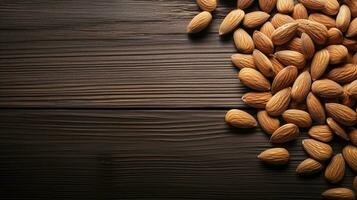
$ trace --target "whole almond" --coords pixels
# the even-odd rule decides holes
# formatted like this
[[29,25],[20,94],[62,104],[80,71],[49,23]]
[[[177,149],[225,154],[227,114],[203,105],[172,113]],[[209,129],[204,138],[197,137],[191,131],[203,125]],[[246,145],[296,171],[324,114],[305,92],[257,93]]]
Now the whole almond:
[[271,142],[274,143],[284,143],[297,139],[299,136],[299,128],[294,124],[288,123],[290,124],[286,124],[280,127],[276,130],[275,130],[270,139]]
[[237,7],[240,9],[245,9],[252,5],[254,1],[255,0],[237,0]]
[[339,67],[335,68],[330,71],[329,72],[326,77],[338,83],[343,84],[348,83],[357,79],[357,65],[355,64],[346,64]]
[[271,117],[264,109],[263,111],[259,111],[257,114],[258,123],[259,123],[261,128],[268,134],[272,134],[280,127],[280,123],[279,119]]
[[331,160],[327,167],[326,166],[325,174],[324,174],[327,181],[328,181],[331,183],[336,183],[340,182],[343,178],[345,174],[345,162],[343,157],[342,154],[336,154]]
[[328,31],[328,35],[327,44],[329,45],[338,44],[342,44],[342,43],[344,39],[343,33],[338,29],[336,28],[330,28]]
[[275,8],[277,1],[278,0],[259,0],[259,6],[261,10],[267,13],[269,13]]
[[323,75],[327,68],[330,61],[330,57],[329,53],[327,49],[324,49],[317,51],[312,60],[310,68],[311,72],[311,76],[314,81],[318,79]]
[[244,54],[239,54],[239,53],[231,56],[231,60],[234,65],[240,69],[245,68],[251,68],[255,69],[256,67],[254,63],[254,60],[252,55]]
[[294,22],[290,23],[288,23],[283,25],[276,29],[275,30],[272,35],[272,42],[276,45],[281,45],[286,43],[292,39],[295,36],[297,28],[298,28],[298,23]]
[[356,128],[352,128],[352,129],[349,133],[349,137],[352,144],[356,146],[357,146],[357,129]]
[[311,89],[314,94],[323,98],[337,98],[343,95],[343,88],[337,83],[331,80],[327,79],[321,79],[323,80],[318,80],[313,82]]
[[306,102],[307,107],[312,119],[316,122],[320,124],[324,123],[326,119],[326,115],[324,109],[324,108],[320,101],[314,94],[310,92],[307,97]]
[[295,22],[295,21],[291,16],[283,14],[278,13],[274,15],[271,20],[272,25],[276,28],[278,28],[283,25],[289,23]]
[[357,147],[350,145],[346,145],[348,146],[344,147],[342,152],[345,159],[348,165],[356,172],[357,172]]
[[249,92],[242,96],[242,101],[249,106],[254,108],[263,109],[265,108],[267,102],[271,99],[272,95],[270,92]]
[[343,32],[347,31],[348,28],[350,23],[351,17],[351,12],[348,6],[344,5],[342,5],[339,10],[338,14],[336,18],[336,27]]
[[295,51],[287,50],[282,50],[284,51],[279,51],[274,54],[274,55],[278,60],[280,62],[285,65],[291,65],[295,66],[299,69],[301,69],[305,67],[306,62],[305,58],[303,54]]
[[353,17],[357,17],[357,1],[353,0],[344,0],[344,3],[347,4],[351,11],[351,16]]
[[323,10],[326,4],[326,0],[297,0],[301,3],[307,8],[314,10]]
[[302,128],[306,128],[310,127],[312,123],[312,118],[311,120],[310,114],[302,110],[294,109],[290,109],[288,110],[287,110],[282,114],[283,118],[287,123],[291,123],[297,125],[297,126]]
[[333,138],[333,134],[329,127],[326,125],[315,125],[310,128],[308,132],[309,136],[313,138],[314,139],[324,142],[330,142]]
[[326,122],[330,129],[338,136],[343,139],[347,141],[349,140],[349,137],[343,127],[340,126],[342,125],[339,125],[336,121],[329,117],[330,118],[327,118]]
[[221,24],[219,30],[219,35],[223,35],[228,33],[232,31],[240,24],[244,17],[245,13],[243,10],[237,9],[232,11],[231,11],[224,19]]
[[294,0],[277,0],[277,4],[276,5],[278,12],[287,14],[288,13],[289,13],[293,12],[294,8]]
[[207,27],[209,25],[212,20],[212,16],[209,12],[205,11],[203,11],[194,17],[190,22],[187,27],[187,33],[197,33],[201,31]]
[[240,28],[235,31],[233,36],[234,38],[234,42],[236,47],[239,52],[244,53],[252,53],[255,47],[254,48],[254,43],[252,38],[251,37],[245,30]]
[[327,40],[328,34],[328,30],[326,26],[320,23],[314,21],[303,19],[298,19],[299,25],[298,30],[302,32],[304,32],[309,35],[314,42],[318,44],[324,44]]
[[294,66],[288,66],[281,70],[275,77],[273,81],[271,89],[272,89],[273,94],[274,94],[279,91],[292,85],[296,79],[298,74],[298,71],[296,67]]
[[292,15],[293,18],[296,19],[308,19],[308,14],[307,10],[303,4],[299,3],[297,4],[295,4],[294,9]]
[[333,189],[329,189],[323,192],[322,195],[324,198],[334,200],[354,200],[355,198],[355,193],[351,190],[347,188],[331,188]]
[[323,9],[322,8],[322,12],[323,12],[328,15],[336,15],[338,13],[340,6],[338,1],[336,0],[326,0],[326,3]]
[[324,143],[313,139],[304,139],[302,142],[303,147],[306,152],[314,159],[318,160],[319,161],[325,161],[329,159],[330,159],[333,154],[333,151],[330,145]]
[[349,37],[353,37],[357,36],[357,17],[353,19],[350,24],[346,33],[346,36]]
[[254,28],[259,26],[263,24],[269,19],[270,15],[267,13],[260,11],[255,11],[246,14],[243,21],[243,25],[248,28]]
[[333,18],[323,14],[319,13],[313,13],[311,14],[310,14],[308,19],[312,21],[318,22],[324,25],[329,29],[331,28],[336,27],[336,22],[334,18],[333,20]]
[[326,103],[325,106],[327,114],[330,116],[336,121],[342,124],[343,125],[349,126],[353,126],[357,121],[357,116],[356,112],[347,106],[341,104],[335,103]]
[[246,86],[254,90],[259,91],[269,91],[271,87],[270,84],[270,82],[258,71],[254,69],[250,68],[244,68],[242,69],[241,69],[238,75],[239,78],[242,83]]
[[307,158],[299,164],[296,170],[297,174],[302,175],[311,175],[319,172],[323,169],[323,165],[317,161],[313,159],[309,158]]
[[347,90],[347,91],[352,98],[357,99],[357,80],[355,80],[349,84]]
[[262,74],[266,77],[273,77],[274,75],[274,73],[272,69],[272,64],[266,55],[259,51],[260,50],[255,49],[253,52],[253,56],[254,62],[256,66]]
[[236,127],[241,128],[252,128],[257,126],[257,122],[254,117],[250,115],[250,114],[244,111],[236,109],[232,109],[227,112],[225,117],[225,121],[229,124]]
[[291,97],[294,101],[299,102],[303,102],[306,98],[310,91],[311,87],[311,77],[309,72],[308,71],[304,71],[298,76],[293,84],[291,93]]
[[271,22],[267,21],[269,22],[265,22],[260,29],[260,32],[264,33],[264,34],[270,38],[271,38],[272,35],[275,29]]
[[216,9],[217,5],[217,1],[215,0],[196,0],[197,5],[204,11],[212,12],[212,11]]
[[274,46],[273,43],[270,38],[263,33],[259,31],[254,31],[253,36],[253,41],[255,45],[255,48],[259,50],[263,53],[268,55],[273,54],[274,50]]
[[291,97],[290,96],[291,92],[291,88],[286,88],[282,90],[281,90],[274,95],[268,102],[266,105],[266,111],[272,116],[279,116],[288,108],[290,101]]
[[288,49],[289,50],[296,51],[300,53],[304,53],[302,51],[302,42],[301,38],[297,37],[295,37],[286,44]]
[[346,61],[347,59],[348,53],[348,49],[343,45],[331,45],[326,48],[328,50],[329,54],[329,63],[332,64],[338,64]]
[[283,66],[274,56],[273,56],[269,57],[269,58],[272,64],[272,68],[275,75],[276,75],[284,68],[284,64]]
[[305,34],[307,33],[302,33],[301,38],[301,51],[307,60],[310,60],[313,56],[315,53],[315,46],[312,40],[309,35]]
[[289,152],[284,148],[270,148],[260,153],[257,157],[262,161],[268,164],[275,165],[283,165],[288,163],[289,159]]

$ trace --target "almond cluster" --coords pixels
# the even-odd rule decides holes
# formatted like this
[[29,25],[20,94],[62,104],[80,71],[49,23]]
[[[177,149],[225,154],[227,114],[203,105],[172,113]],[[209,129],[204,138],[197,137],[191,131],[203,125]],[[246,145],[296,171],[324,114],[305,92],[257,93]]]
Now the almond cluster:
[[[237,0],[237,8],[228,13],[221,23],[218,31],[221,36],[232,32],[234,41],[238,53],[231,56],[232,63],[239,69],[238,77],[241,83],[252,90],[242,96],[242,100],[245,104],[257,110],[256,118],[243,110],[233,109],[228,111],[225,117],[226,122],[233,126],[240,128],[252,128],[260,126],[263,131],[270,135],[270,142],[274,144],[286,143],[297,139],[303,130],[307,130],[310,138],[302,140],[302,146],[309,157],[297,166],[296,172],[300,175],[310,175],[324,171],[324,175],[327,181],[333,184],[339,183],[343,178],[345,174],[346,163],[353,171],[357,172],[357,112],[356,102],[357,97],[357,0],[292,0]],[[217,6],[216,0],[196,0],[197,4],[203,11],[193,18],[187,27],[187,33],[197,33],[205,29],[213,19],[211,13]],[[277,165],[287,164],[289,160],[289,151],[284,148],[270,148],[257,155],[259,159],[268,164]],[[321,193],[327,199],[355,199],[355,193],[349,188],[333,188]],[[335,153],[329,143],[336,137],[341,138],[347,144],[340,153]],[[258,4],[260,11],[246,11],[254,4]],[[354,180],[354,187],[356,187],[357,179]]]

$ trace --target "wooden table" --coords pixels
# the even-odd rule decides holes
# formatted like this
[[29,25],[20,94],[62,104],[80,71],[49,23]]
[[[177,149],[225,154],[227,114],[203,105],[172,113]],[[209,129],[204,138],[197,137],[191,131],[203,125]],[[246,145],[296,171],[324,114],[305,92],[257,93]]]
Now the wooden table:
[[[293,155],[288,166],[278,169],[265,166],[256,159],[257,153],[271,146],[266,135],[258,129],[244,130],[234,129],[225,124],[223,119],[226,111],[231,108],[239,108],[254,112],[245,106],[240,98],[246,90],[236,77],[237,72],[230,62],[230,55],[236,51],[230,36],[221,39],[216,32],[223,16],[235,6],[222,0],[214,15],[215,20],[209,29],[198,37],[189,37],[184,33],[186,24],[198,11],[194,0],[101,0],[97,1],[75,0],[48,1],[42,0],[13,0],[0,2],[0,155],[0,199],[199,199],[321,199],[320,194],[328,186],[322,175],[310,178],[300,178],[294,173],[298,163],[307,157],[301,147],[301,139],[286,146]],[[351,187],[353,174],[349,168],[342,185]],[[335,147],[339,150],[337,141]]]

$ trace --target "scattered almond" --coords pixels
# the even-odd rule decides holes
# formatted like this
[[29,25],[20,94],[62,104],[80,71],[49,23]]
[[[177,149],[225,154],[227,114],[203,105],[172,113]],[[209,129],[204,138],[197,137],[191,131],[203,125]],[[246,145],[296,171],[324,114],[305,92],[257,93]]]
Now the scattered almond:
[[272,95],[270,92],[249,92],[244,95],[243,94],[242,100],[243,102],[251,107],[260,109],[264,109],[268,101],[271,99]]
[[243,25],[248,28],[254,28],[259,26],[263,24],[269,19],[270,15],[267,13],[260,11],[253,11],[255,12],[246,13],[246,14],[243,20]]
[[276,5],[278,12],[287,14],[288,13],[289,13],[293,12],[294,8],[294,0],[277,0],[277,4]]
[[270,38],[271,38],[272,35],[275,29],[271,22],[267,21],[269,22],[265,22],[260,29],[260,32],[264,33],[264,34]]
[[291,65],[295,66],[300,69],[301,69],[304,67],[305,67],[306,62],[305,58],[303,54],[295,51],[287,50],[282,50],[284,51],[279,51],[274,54],[274,55],[278,60],[280,62],[285,65]]
[[326,0],[326,3],[323,9],[322,8],[322,12],[323,12],[328,15],[336,15],[338,13],[340,6],[338,1],[336,0]]
[[342,124],[343,125],[349,126],[353,126],[357,121],[357,116],[356,112],[347,106],[341,104],[335,103],[328,103],[325,105],[328,115],[330,116],[336,121]]
[[314,10],[323,10],[326,4],[326,0],[297,0],[301,3],[307,8]]
[[304,139],[302,142],[303,147],[306,152],[313,158],[320,161],[325,161],[329,159],[330,159],[333,154],[333,151],[330,145],[324,143],[313,139]]
[[252,128],[257,126],[257,122],[253,116],[252,116],[248,113],[244,111],[236,109],[233,109],[228,111],[225,117],[225,121],[231,125],[240,128]]
[[283,14],[278,13],[274,15],[271,20],[272,25],[276,28],[278,28],[283,25],[289,23],[295,22],[295,21],[291,16]]
[[276,45],[281,45],[286,43],[292,39],[295,36],[297,28],[298,28],[298,23],[294,22],[290,23],[288,23],[281,26],[274,31],[271,37],[272,37],[272,42]]
[[268,36],[263,33],[259,31],[254,31],[253,35],[253,39],[255,46],[255,48],[259,50],[263,53],[267,55],[273,54],[274,52],[274,46],[272,41]]
[[288,110],[287,110],[282,114],[283,118],[287,123],[291,123],[297,125],[297,126],[302,128],[306,128],[310,127],[312,123],[312,118],[311,120],[310,114],[302,110],[294,109],[290,109]]
[[350,24],[346,33],[346,36],[349,37],[353,37],[357,36],[357,17],[353,19]]
[[267,13],[269,13],[275,8],[277,1],[278,0],[259,0],[259,6],[261,10]]
[[318,44],[323,44],[326,42],[328,35],[328,30],[326,26],[318,22],[313,21],[304,19],[299,19],[297,20],[296,20],[299,24],[298,30],[302,32],[304,32],[309,35],[314,42]]
[[269,91],[271,87],[270,84],[270,82],[258,71],[254,69],[250,68],[244,68],[242,69],[241,69],[238,75],[239,78],[242,83],[246,86],[254,90],[259,91]]
[[268,134],[272,134],[280,127],[280,123],[279,119],[272,117],[264,110],[265,111],[259,111],[257,114],[257,118],[261,128]]
[[292,15],[293,18],[296,19],[308,19],[308,14],[307,10],[303,4],[299,3],[297,4],[295,4],[294,9]]
[[291,88],[288,88],[281,90],[274,95],[273,96],[268,102],[266,105],[266,111],[272,116],[279,116],[288,108],[291,97],[290,96],[291,92]]
[[217,5],[217,1],[215,0],[196,0],[197,5],[204,11],[212,12],[212,11],[216,9]]
[[259,51],[260,50],[255,49],[253,52],[253,56],[254,62],[256,66],[262,74],[266,77],[273,77],[274,75],[274,73],[272,69],[272,64],[266,55]]
[[319,51],[317,51],[312,60],[311,67],[311,74],[312,80],[316,80],[318,79],[323,75],[327,68],[330,60],[330,56],[329,53],[327,49],[323,49]]
[[233,36],[234,38],[234,42],[236,47],[239,52],[244,53],[252,53],[255,47],[254,44],[253,40],[249,34],[244,30],[240,28],[235,31]]
[[228,33],[232,31],[240,24],[243,19],[245,14],[243,10],[237,9],[232,11],[224,18],[224,19],[220,26],[219,31],[219,35],[223,35]]
[[326,166],[325,175],[324,173],[326,180],[327,180],[331,183],[336,183],[340,182],[343,178],[345,174],[345,162],[343,157],[342,154],[336,154],[331,160],[327,167]]
[[343,93],[343,88],[337,83],[331,80],[327,79],[322,79],[324,80],[318,80],[313,82],[312,85],[312,92],[317,95],[323,98],[328,98],[326,99],[332,98],[336,98],[340,97]]
[[275,77],[273,81],[271,89],[273,93],[274,94],[279,91],[292,85],[296,79],[298,74],[298,71],[296,67],[294,66],[288,66],[281,70]]
[[348,146],[344,147],[342,152],[345,159],[348,165],[356,172],[357,172],[357,147],[350,145],[346,145]]
[[284,148],[270,148],[272,149],[268,149],[260,153],[257,157],[264,162],[268,164],[277,165],[283,165],[288,163],[289,159],[289,152]]
[[326,48],[328,50],[329,54],[329,63],[332,64],[338,64],[346,61],[347,59],[348,53],[348,49],[343,45],[331,45]]
[[310,14],[308,19],[312,21],[318,22],[324,25],[329,29],[331,28],[336,27],[336,22],[334,18],[333,20],[333,18],[323,14],[319,13],[313,13],[311,14]]
[[205,11],[203,11],[194,17],[188,25],[187,28],[187,32],[190,33],[197,33],[201,31],[207,27],[210,23],[212,20],[212,16],[209,12]]
[[331,118],[327,118],[326,122],[330,129],[338,136],[343,139],[347,141],[349,140],[349,137],[343,127],[340,126],[336,121]]
[[312,40],[309,35],[305,34],[307,33],[302,33],[301,38],[301,51],[303,55],[304,55],[307,60],[309,60],[314,56],[315,50],[315,46]]
[[313,138],[314,139],[324,142],[330,142],[333,138],[333,134],[329,127],[326,125],[315,125],[310,128],[308,132],[309,136]]
[[306,104],[309,112],[313,120],[318,123],[321,124],[325,122],[326,116],[324,109],[320,101],[314,94],[310,92],[307,97]]
[[331,188],[333,189],[329,189],[323,192],[322,195],[324,198],[334,200],[354,200],[355,198],[355,193],[351,190],[347,188]]
[[319,172],[323,169],[323,165],[317,161],[311,158],[307,158],[299,164],[296,170],[297,174],[302,175],[309,175],[314,174]]
[[348,28],[350,23],[351,17],[351,12],[348,6],[344,5],[342,5],[339,10],[338,14],[336,18],[336,27],[343,32],[347,31]]
[[244,54],[235,54],[231,56],[231,60],[234,65],[240,69],[245,68],[251,68],[255,69],[256,67],[254,63],[254,60],[252,55]]
[[289,123],[280,127],[276,130],[275,130],[270,139],[271,142],[274,143],[284,143],[297,139],[299,136],[299,129],[295,124]]

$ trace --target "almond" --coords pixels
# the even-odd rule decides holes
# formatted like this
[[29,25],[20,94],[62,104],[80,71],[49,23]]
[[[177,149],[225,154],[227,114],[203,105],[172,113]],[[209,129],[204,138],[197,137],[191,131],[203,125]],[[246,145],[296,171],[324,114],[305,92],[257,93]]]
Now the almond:
[[212,12],[212,11],[216,9],[217,5],[217,1],[215,0],[196,0],[197,5],[204,11]]
[[235,31],[233,36],[234,38],[234,42],[236,47],[239,52],[244,53],[252,53],[255,47],[254,48],[254,44],[253,40],[249,34],[244,30],[240,28]]
[[312,88],[312,92],[316,95],[317,95],[323,98],[337,98],[343,95],[343,88],[337,83],[331,80],[327,79],[322,79],[324,80],[320,80],[314,81],[311,88]]
[[266,105],[267,102],[271,99],[272,95],[270,92],[249,92],[244,95],[243,94],[242,100],[243,102],[251,107],[260,109],[264,109]]
[[357,121],[357,116],[356,112],[347,106],[341,104],[335,103],[326,103],[325,106],[327,114],[330,116],[336,121],[342,124],[343,125],[349,126],[353,126]]
[[352,129],[349,133],[349,137],[352,144],[356,146],[357,146],[357,129],[356,128],[352,128]]
[[315,10],[323,10],[326,4],[326,0],[297,0],[301,3],[307,8]]
[[327,181],[328,181],[331,183],[336,183],[340,182],[343,178],[345,174],[345,162],[343,157],[342,154],[336,154],[331,160],[328,166],[326,167],[325,174],[324,174]]
[[347,4],[351,11],[352,18],[353,17],[357,17],[357,1],[353,0],[344,0],[344,3]]
[[266,105],[266,111],[272,116],[280,116],[288,107],[290,102],[290,98],[291,88],[288,88],[281,90],[274,95],[268,102]]
[[326,0],[326,3],[323,9],[322,8],[322,12],[323,12],[328,15],[336,15],[338,13],[340,6],[338,1],[336,0]]
[[315,46],[312,40],[309,35],[305,34],[307,33],[302,33],[301,38],[301,51],[303,55],[304,55],[306,59],[310,60],[313,56],[315,53]]
[[346,38],[344,38],[342,44],[351,51],[357,51],[357,41],[352,39]]
[[267,13],[269,13],[275,8],[277,1],[278,0],[259,0],[259,6],[261,10]]
[[355,198],[355,193],[351,190],[347,188],[331,188],[333,189],[329,189],[323,192],[322,195],[324,198],[334,200],[354,200]]
[[338,14],[336,18],[336,27],[343,32],[347,31],[348,28],[351,20],[351,12],[348,6],[344,5],[342,5],[339,10]]
[[275,131],[274,132],[271,137],[270,140],[272,143],[284,143],[297,139],[299,136],[299,128],[294,124],[288,123],[290,124],[286,124],[280,127]]
[[297,125],[298,127],[305,128],[310,127],[312,123],[312,118],[311,120],[310,114],[302,110],[294,109],[291,109],[287,110],[282,114],[283,118],[287,123],[291,123]]
[[326,48],[328,50],[329,54],[329,60],[330,64],[338,64],[346,61],[347,59],[348,54],[348,50],[345,46],[341,45],[331,45]]
[[309,72],[308,71],[304,71],[298,76],[293,84],[291,93],[291,97],[294,101],[299,102],[303,102],[306,98],[311,88],[311,77]]
[[357,79],[357,65],[355,64],[346,64],[339,67],[335,68],[330,71],[327,75],[326,77],[338,83],[343,84],[348,83],[352,81]]
[[272,56],[269,58],[272,64],[272,69],[275,75],[276,75],[285,67],[273,56]]
[[254,28],[259,26],[266,22],[270,16],[269,14],[261,11],[255,11],[246,14],[243,21],[243,25],[248,28]]
[[254,69],[250,68],[244,68],[242,69],[241,69],[238,75],[239,78],[242,83],[246,86],[254,90],[259,91],[269,91],[271,87],[270,84],[270,82],[258,71]]
[[244,17],[245,13],[243,10],[237,9],[232,11],[231,11],[224,19],[221,24],[219,30],[219,35],[223,35],[228,33],[232,31],[240,24]]
[[294,8],[292,15],[293,19],[308,19],[308,14],[307,10],[303,4],[299,3],[295,5]]
[[315,125],[310,128],[308,132],[309,136],[313,138],[314,139],[324,142],[330,142],[333,138],[333,134],[329,127],[326,125]]
[[344,38],[343,34],[339,29],[335,28],[332,28],[328,30],[328,35],[327,44],[329,45],[338,44],[342,44]]
[[233,109],[228,111],[225,117],[225,121],[229,124],[236,127],[241,128],[252,128],[257,126],[257,122],[253,116],[252,116],[248,113],[244,111],[236,109]]
[[283,14],[278,13],[274,15],[271,20],[272,25],[276,28],[278,28],[283,25],[289,23],[295,22],[295,21],[291,16]]
[[267,23],[266,21],[260,29],[260,31],[270,38],[271,38],[272,35],[275,29],[271,22],[268,21]]
[[324,25],[329,29],[330,28],[336,27],[336,23],[335,19],[332,18],[326,15],[319,13],[314,13],[310,14],[308,19],[312,21],[318,22]]
[[254,63],[254,60],[252,55],[244,54],[235,54],[231,56],[231,60],[234,65],[240,69],[245,68],[251,68],[255,69],[256,67]]
[[327,49],[323,49],[319,51],[317,51],[312,60],[311,65],[311,76],[314,81],[318,79],[323,75],[327,68],[330,60],[330,56],[328,51]]
[[253,56],[254,62],[256,66],[264,76],[268,77],[272,77],[274,74],[273,70],[272,69],[272,64],[268,58],[263,53],[256,49],[253,52]]
[[279,119],[271,117],[265,110],[263,111],[259,111],[257,114],[258,123],[259,123],[262,129],[268,134],[272,134],[280,127],[280,123]]
[[302,142],[303,147],[306,152],[314,159],[321,161],[325,161],[329,159],[330,159],[333,154],[333,151],[330,145],[323,143],[313,139],[304,139]]
[[309,175],[314,174],[319,172],[323,169],[323,165],[317,161],[313,159],[309,158],[307,158],[299,164],[296,170],[296,172],[300,175]]
[[347,84],[343,86],[344,91],[343,95],[342,95],[340,100],[341,104],[342,104],[349,107],[353,107],[355,105],[356,101],[356,100],[351,97],[350,96],[348,92],[348,90],[349,84]]
[[300,53],[304,53],[302,51],[302,42],[301,38],[297,37],[294,38],[287,43],[287,46],[288,50],[296,51]]
[[269,54],[273,54],[274,50],[274,46],[273,43],[270,38],[263,33],[259,31],[254,31],[253,35],[253,39],[255,46],[255,48],[259,50],[263,53],[269,55]]
[[357,36],[357,17],[353,19],[350,24],[346,33],[346,36],[349,37],[353,37]]
[[277,165],[283,165],[288,163],[289,159],[289,152],[284,148],[270,148],[260,153],[257,157],[264,162],[268,164]]
[[276,5],[278,12],[287,14],[288,13],[289,13],[293,12],[294,8],[294,0],[277,0],[277,4]]
[[314,21],[303,19],[298,19],[299,25],[298,30],[302,32],[304,32],[309,35],[314,42],[318,44],[323,44],[326,42],[328,35],[328,30],[325,25],[322,24]]
[[298,74],[298,71],[296,67],[294,66],[288,66],[280,71],[275,77],[272,84],[272,92],[275,93],[279,91],[292,85],[296,79]]
[[342,152],[345,159],[348,165],[356,172],[357,172],[357,147],[350,145],[346,145],[348,146],[344,147]]
[[324,108],[321,103],[319,99],[318,98],[314,96],[314,94],[310,92],[307,97],[306,103],[307,107],[312,119],[318,123],[321,124],[325,122],[326,117],[325,113]]
[[209,12],[205,11],[203,11],[194,17],[190,22],[187,27],[187,33],[197,33],[201,31],[207,27],[209,25],[212,20],[212,16]]
[[348,87],[347,90],[347,91],[352,98],[357,99],[357,80],[356,80],[352,82],[351,82]]
[[254,1],[255,0],[238,0],[237,3],[237,7],[240,9],[245,9],[252,5]]
[[326,123],[327,121],[327,124],[332,131],[338,136],[343,139],[347,141],[349,140],[349,137],[345,131],[344,128],[339,125],[336,121],[331,118],[327,118]]
[[298,23],[294,22],[290,23],[288,23],[281,26],[274,31],[271,37],[272,37],[272,42],[276,45],[281,45],[286,43],[292,39],[295,36],[297,28],[298,28]]
[[291,65],[295,66],[300,69],[304,68],[306,63],[304,55],[298,52],[289,50],[282,50],[284,51],[279,51],[274,54],[274,55],[278,60],[280,62],[285,65]]

